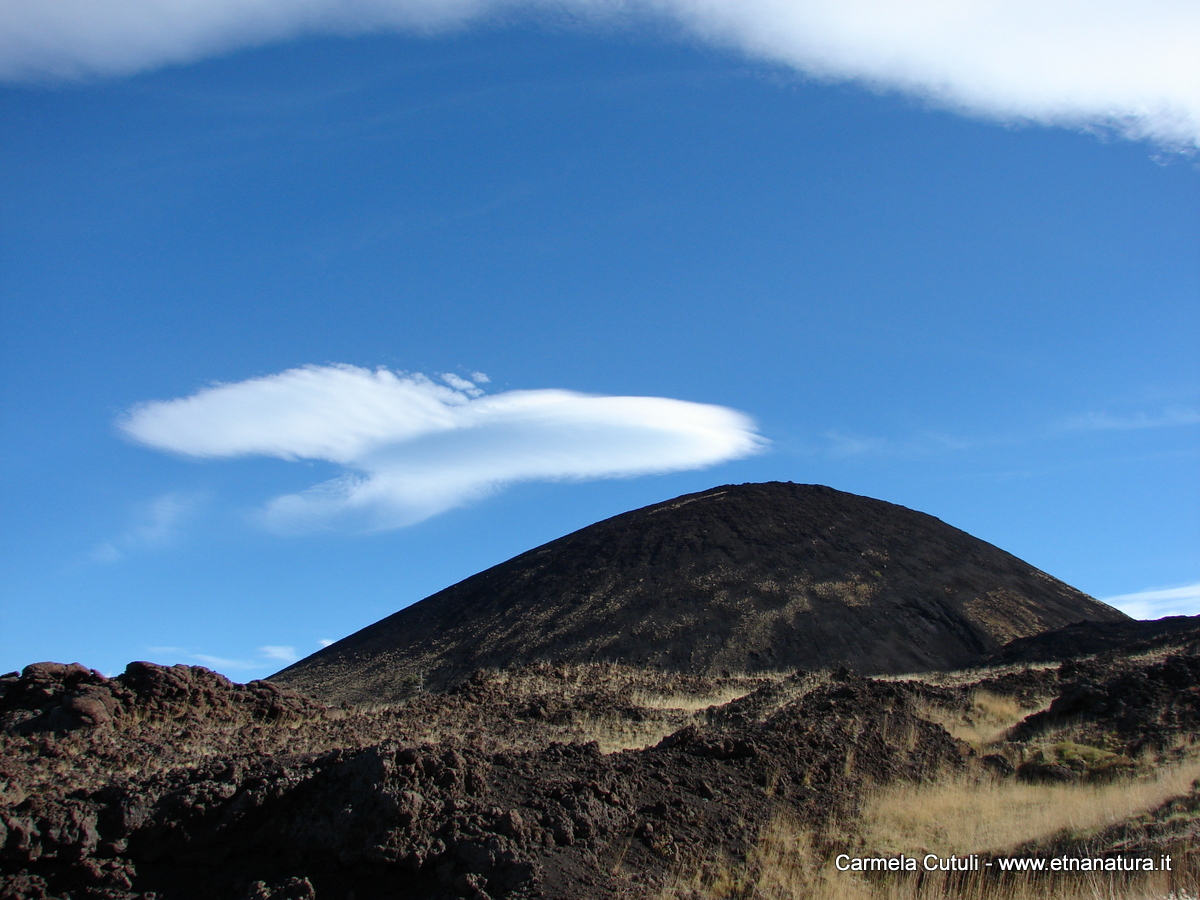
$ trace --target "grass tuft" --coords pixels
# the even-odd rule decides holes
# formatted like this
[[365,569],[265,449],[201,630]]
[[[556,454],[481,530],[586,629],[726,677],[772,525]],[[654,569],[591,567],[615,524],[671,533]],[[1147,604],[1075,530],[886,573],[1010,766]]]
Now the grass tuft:
[[863,832],[866,845],[881,853],[937,853],[941,855],[965,855],[973,853],[1003,853],[1029,842],[1045,839],[1067,832],[1081,836],[1149,811],[1170,798],[1187,793],[1193,780],[1200,777],[1200,761],[1195,760],[1159,771],[1151,777],[1098,784],[1028,784],[1014,780],[956,778],[926,785],[906,784],[892,786],[867,799],[863,812]]

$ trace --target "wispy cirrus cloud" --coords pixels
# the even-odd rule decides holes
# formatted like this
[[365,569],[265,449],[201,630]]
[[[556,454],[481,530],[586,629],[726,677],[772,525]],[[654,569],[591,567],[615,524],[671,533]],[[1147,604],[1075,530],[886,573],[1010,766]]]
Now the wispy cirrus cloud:
[[149,653],[159,659],[174,660],[181,660],[188,664],[199,664],[228,676],[232,673],[242,673],[269,672],[278,669],[281,663],[285,666],[300,659],[301,654],[293,646],[275,645],[267,645],[258,648],[254,656],[250,658],[238,658],[224,657],[195,651],[189,648],[172,646],[159,646],[147,648]]
[[1110,128],[1133,138],[1150,138],[1168,146],[1195,148],[1200,142],[1200,8],[1191,0],[1022,0],[720,0],[208,0],[106,0],[3,0],[0,4],[0,78],[15,79],[126,73],[309,34],[350,34],[381,31],[436,32],[518,13],[638,26],[667,24],[686,35],[820,78],[855,81],[924,98],[935,105],[1002,120]]
[[157,497],[138,511],[135,523],[118,536],[97,546],[88,555],[93,562],[106,563],[118,562],[132,552],[169,545],[176,539],[184,522],[193,514],[203,501],[202,496],[176,493],[172,492]]
[[287,663],[289,664],[298,660],[300,656],[295,647],[282,645],[268,645],[259,648],[260,655],[269,660]]
[[979,444],[942,432],[923,431],[898,438],[850,433],[834,429],[821,434],[823,452],[830,456],[839,458],[876,456],[897,457],[924,457],[949,452],[958,452],[970,449]]
[[1154,619],[1175,615],[1200,615],[1200,582],[1191,584],[1167,589],[1152,589],[1134,593],[1104,598],[1103,602],[1115,607],[1137,619]]
[[1015,447],[1052,440],[1077,439],[1088,432],[1141,431],[1186,427],[1200,425],[1200,409],[1187,406],[1170,406],[1149,410],[1144,409],[1123,412],[1095,411],[1061,417],[1033,428],[964,437],[945,431],[922,430],[890,435],[871,434],[839,429],[826,429],[811,446],[812,451],[838,458],[863,457],[918,457],[1004,446]]
[[1114,414],[1107,412],[1093,412],[1067,419],[1065,425],[1068,429],[1089,431],[1136,430],[1189,426],[1200,424],[1200,410],[1190,408],[1172,407],[1152,412],[1140,411],[1123,414]]
[[232,384],[216,384],[185,398],[139,404],[119,420],[119,428],[134,440],[158,449],[201,458],[258,456],[329,461],[344,468],[344,474],[298,493],[275,497],[261,513],[266,526],[283,533],[335,527],[377,530],[406,526],[487,495],[505,485],[521,481],[612,478],[696,469],[756,453],[766,444],[747,415],[722,407],[665,398],[596,396],[561,390],[530,390],[483,394],[484,377],[441,376],[441,383],[423,375],[332,365],[304,367]]

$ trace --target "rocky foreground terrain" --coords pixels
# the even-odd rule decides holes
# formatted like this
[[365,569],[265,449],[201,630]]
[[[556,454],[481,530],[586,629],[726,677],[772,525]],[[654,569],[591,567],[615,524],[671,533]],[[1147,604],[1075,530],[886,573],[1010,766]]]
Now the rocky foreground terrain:
[[[112,680],[79,665],[39,664],[0,678],[0,898],[186,898],[368,900],[375,898],[672,898],[1193,896],[1200,874],[1200,618],[1151,623],[1091,656],[913,677],[863,677],[846,670],[693,676],[610,664],[533,664],[505,671],[481,671],[440,693],[424,691],[376,708],[324,704],[264,681],[239,686],[205,669],[136,663]],[[1155,873],[1000,875],[987,860],[1063,856],[1159,860]],[[838,871],[837,857],[925,855],[980,854],[980,871],[911,875]],[[1062,644],[1074,653],[1089,639],[1067,629]],[[1052,635],[1033,648],[1045,657]]]

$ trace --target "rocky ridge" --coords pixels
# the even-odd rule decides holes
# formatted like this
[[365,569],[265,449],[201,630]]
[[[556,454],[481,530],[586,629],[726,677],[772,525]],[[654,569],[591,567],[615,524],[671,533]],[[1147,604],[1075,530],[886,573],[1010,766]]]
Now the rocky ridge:
[[[262,684],[236,685],[204,669],[133,663],[126,674],[110,680],[80,666],[35,665],[0,680],[0,894],[2,900],[260,898],[507,900],[664,896],[680,871],[715,859],[750,860],[756,839],[783,816],[803,823],[825,856],[863,846],[858,821],[868,797],[887,786],[966,778],[1061,783],[1136,776],[1193,756],[1200,710],[1200,660],[1177,645],[1145,658],[1114,654],[1042,668],[905,680],[869,679],[845,670],[723,681],[610,666],[536,665],[506,672],[478,672],[452,690],[369,711],[329,706]],[[1200,793],[1194,791],[1095,834],[1076,834],[1068,851],[1175,854],[1180,877],[1196,878],[1200,865]],[[950,721],[968,721],[981,691],[987,696],[1032,698],[1037,707],[1001,739],[979,747],[952,735]],[[631,748],[601,748],[602,722]],[[1061,836],[1021,852],[1064,852]]]

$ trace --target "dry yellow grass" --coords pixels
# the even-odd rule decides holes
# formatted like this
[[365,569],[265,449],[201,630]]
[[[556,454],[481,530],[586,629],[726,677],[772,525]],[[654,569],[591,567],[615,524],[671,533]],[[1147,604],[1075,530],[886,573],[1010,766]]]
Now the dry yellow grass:
[[617,716],[589,715],[579,718],[564,730],[565,742],[587,743],[594,742],[598,744],[601,753],[607,754],[633,749],[641,749],[652,746],[684,725],[689,719],[680,717],[652,719],[636,721]]
[[682,693],[662,693],[646,691],[635,691],[631,700],[635,705],[648,709],[695,712],[714,706],[722,705],[745,696],[753,690],[753,686],[742,684],[724,685],[720,690],[700,694]]
[[[763,673],[733,672],[716,679],[678,673],[663,672],[623,664],[598,662],[530,666],[512,670],[499,670],[488,673],[489,683],[502,688],[512,697],[551,695],[574,695],[587,690],[599,690],[615,695],[626,694],[647,708],[700,709],[741,697],[768,681],[784,679],[791,671]],[[713,688],[713,681],[719,681],[719,687]]]
[[971,702],[967,710],[951,710],[941,707],[929,706],[922,710],[922,715],[929,720],[941,725],[953,736],[968,743],[978,750],[1001,739],[1006,731],[1027,716],[1042,709],[1044,704],[1023,706],[1013,697],[994,693],[984,690],[977,690],[971,696]]
[[[922,873],[922,878],[898,873],[859,873],[836,870],[829,846],[856,847],[855,856],[967,856],[973,853],[1008,854],[1031,842],[1063,835],[1082,837],[1156,808],[1169,798],[1185,794],[1200,775],[1200,759],[1192,759],[1139,779],[1123,779],[1096,785],[1032,785],[1009,780],[959,778],[928,785],[898,785],[880,790],[864,802],[861,821],[847,825],[844,833],[825,833],[823,845],[807,828],[783,816],[776,819],[760,833],[743,861],[709,860],[680,870],[655,900],[949,900],[1200,900],[1196,893],[1180,892],[1170,872],[1139,873],[1135,876],[1073,872],[1069,876],[1019,875],[1004,879],[988,874]],[[976,729],[971,738],[984,742],[1027,713],[1009,699],[980,693],[959,726]]]
[[1015,781],[954,779],[930,785],[897,785],[882,791],[867,800],[863,814],[863,833],[867,846],[880,853],[937,853],[943,855],[964,855],[974,853],[1001,853],[1025,843],[1065,832],[1084,834],[1150,810],[1171,797],[1186,793],[1193,779],[1200,778],[1200,759],[1159,770],[1154,777],[1098,784],[1033,785]]
[[1194,893],[1176,892],[1169,872],[1152,873],[1133,879],[1090,873],[1073,873],[1070,878],[1019,877],[1004,881],[970,872],[963,878],[939,872],[923,874],[921,878],[885,872],[872,876],[840,871],[814,849],[815,842],[811,832],[782,816],[763,830],[744,863],[710,861],[679,872],[654,900],[952,900],[1176,900],[1200,900]]
[[[489,673],[490,683],[515,699],[559,699],[578,707],[563,721],[539,724],[545,742],[596,742],[604,754],[652,746],[671,733],[696,720],[697,714],[714,705],[721,705],[744,696],[767,683],[784,679],[791,673],[731,673],[718,680],[681,674],[655,672],[615,663],[589,663],[534,667]],[[589,696],[606,702],[579,704],[579,697]]]
[[1036,663],[1019,663],[971,668],[963,670],[918,672],[871,676],[872,680],[892,682],[913,681],[948,687],[973,684],[982,680],[1010,674],[1056,668],[1061,664],[1057,662],[1040,662]]

